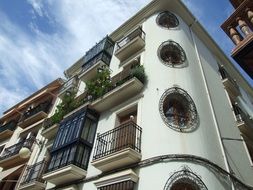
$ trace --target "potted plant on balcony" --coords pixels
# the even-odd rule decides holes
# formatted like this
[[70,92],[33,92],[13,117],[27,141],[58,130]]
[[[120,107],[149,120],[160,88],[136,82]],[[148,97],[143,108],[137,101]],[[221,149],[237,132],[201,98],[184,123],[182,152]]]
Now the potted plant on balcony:
[[110,70],[107,68],[99,68],[97,74],[95,78],[90,81],[87,81],[86,84],[86,88],[89,99],[90,100],[94,100],[100,97],[106,93],[112,87],[111,83],[110,74]]
[[131,77],[135,77],[140,80],[143,84],[145,84],[147,80],[147,77],[145,73],[145,69],[144,69],[143,65],[134,65],[130,71],[130,75]]

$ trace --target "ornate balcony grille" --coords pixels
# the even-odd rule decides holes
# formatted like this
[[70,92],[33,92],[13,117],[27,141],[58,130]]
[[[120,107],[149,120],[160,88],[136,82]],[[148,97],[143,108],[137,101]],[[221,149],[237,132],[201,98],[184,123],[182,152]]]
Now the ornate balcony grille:
[[16,128],[17,122],[13,120],[9,122],[4,125],[3,124],[0,128],[0,133],[1,133],[7,130],[14,131]]
[[144,41],[145,39],[145,33],[140,26],[139,28],[138,28],[128,35],[122,39],[118,42],[117,41],[116,47],[116,51],[117,51],[130,42],[137,37],[141,37]]
[[21,186],[29,183],[37,181],[38,182],[44,183],[44,180],[42,178],[42,174],[44,173],[46,166],[46,161],[43,161],[39,162],[33,165],[31,165],[27,167],[25,172],[23,176],[23,179],[21,183]]
[[3,153],[0,157],[0,160],[3,160],[10,157],[15,155],[19,153],[19,152],[22,147],[28,147],[26,148],[31,149],[32,146],[34,142],[34,138],[31,138],[27,139],[16,144],[7,148],[5,148]]
[[116,128],[102,134],[98,134],[96,142],[96,147],[95,152],[92,160],[96,160],[114,153],[127,148],[130,148],[140,153],[141,151],[141,138],[142,128],[140,127],[135,123],[131,121],[125,124],[123,124]]

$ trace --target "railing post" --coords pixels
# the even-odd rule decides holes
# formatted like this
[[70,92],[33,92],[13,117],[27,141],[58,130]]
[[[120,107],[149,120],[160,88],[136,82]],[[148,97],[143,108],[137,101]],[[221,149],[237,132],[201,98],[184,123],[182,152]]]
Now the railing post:
[[232,39],[235,45],[239,44],[241,41],[241,37],[237,30],[235,28],[231,27],[227,28],[229,29],[230,38]]
[[253,11],[250,10],[250,8],[246,8],[246,11],[248,18],[253,25]]
[[236,19],[241,30],[245,36],[249,35],[251,32],[251,31],[247,24],[244,20],[241,20],[243,19],[239,17]]

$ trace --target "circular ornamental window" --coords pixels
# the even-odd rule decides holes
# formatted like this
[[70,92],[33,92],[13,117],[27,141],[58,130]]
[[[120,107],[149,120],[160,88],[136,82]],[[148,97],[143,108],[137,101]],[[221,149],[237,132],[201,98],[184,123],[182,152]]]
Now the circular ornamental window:
[[170,41],[163,42],[160,46],[158,50],[158,55],[160,59],[165,65],[175,67],[179,66],[185,62],[186,60],[186,55],[182,47],[177,43],[171,40],[168,40]]
[[170,12],[169,11],[166,11],[162,12],[157,16],[156,21],[158,25],[164,28],[167,28],[168,29],[177,27],[179,24],[179,22],[176,16]]
[[166,125],[173,129],[177,131],[184,132],[188,132],[194,130],[197,126],[198,122],[197,117],[197,111],[194,103],[192,99],[187,92],[182,89],[177,87],[173,87],[165,91],[160,100],[159,106],[159,110],[162,118]]

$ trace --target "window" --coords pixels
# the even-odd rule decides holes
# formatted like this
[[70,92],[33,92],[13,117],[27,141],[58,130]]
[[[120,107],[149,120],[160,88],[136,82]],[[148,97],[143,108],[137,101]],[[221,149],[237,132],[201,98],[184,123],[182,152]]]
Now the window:
[[105,186],[98,188],[98,190],[133,190],[134,188],[134,182],[132,181],[126,181],[118,183]]
[[170,12],[169,11],[165,11],[161,13],[157,16],[157,17],[156,21],[158,25],[164,28],[167,28],[168,29],[177,27],[179,24],[179,22],[176,16]]
[[71,164],[78,166],[86,170],[88,163],[89,159],[92,148],[97,126],[98,116],[95,112],[87,108],[83,108],[85,109],[80,110],[72,115],[64,119],[60,124],[58,132],[55,140],[53,146],[51,153],[51,160],[49,164],[48,171],[51,171],[58,168]]
[[160,46],[158,50],[158,56],[163,63],[167,66],[178,67],[184,66],[184,62],[186,61],[186,56],[184,51],[181,46],[177,43],[171,40],[164,42],[160,45]]
[[186,166],[183,166],[182,170],[174,172],[175,173],[171,175],[166,184],[164,188],[164,190],[207,190],[207,188],[206,186],[199,176],[192,172],[190,168]]
[[160,100],[160,106],[159,104],[160,113],[162,118],[166,124],[167,125],[173,129],[183,132],[188,132],[191,130],[195,129],[198,123],[197,116],[197,111],[194,103],[189,94],[182,89],[177,87],[176,87],[166,90],[165,92],[162,96]]

